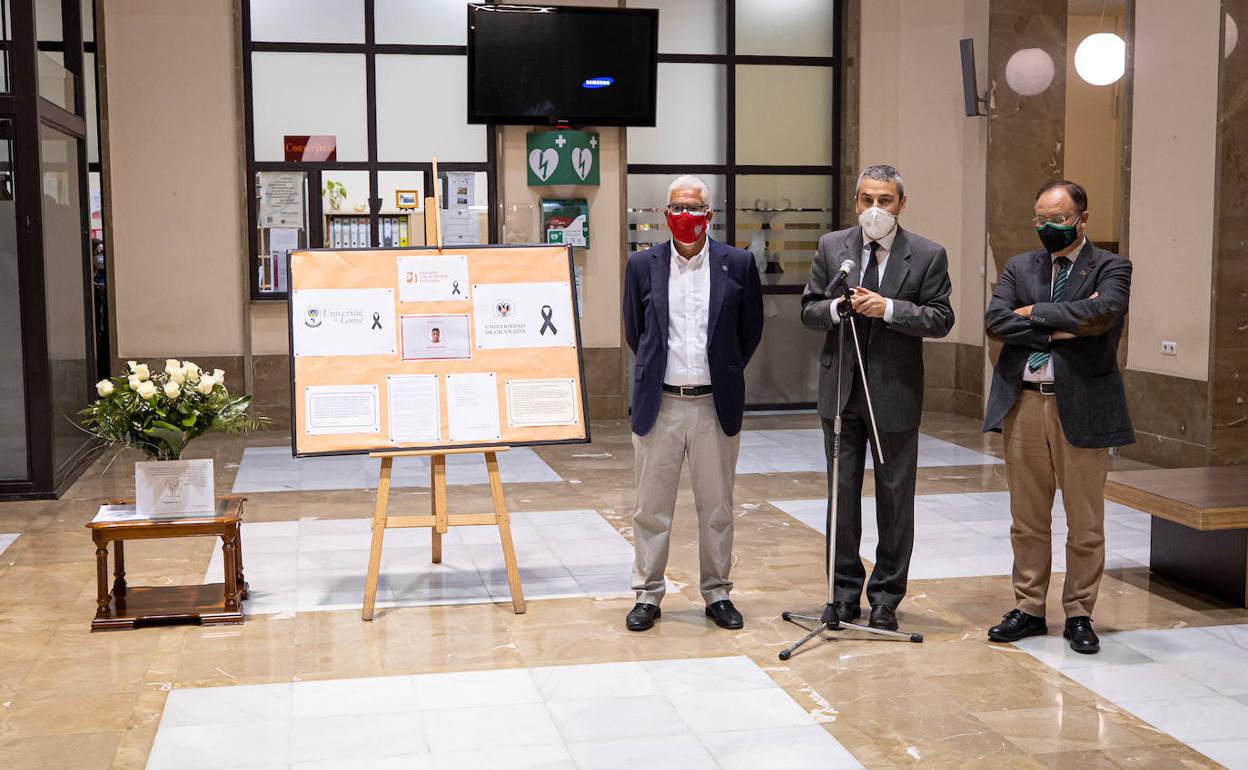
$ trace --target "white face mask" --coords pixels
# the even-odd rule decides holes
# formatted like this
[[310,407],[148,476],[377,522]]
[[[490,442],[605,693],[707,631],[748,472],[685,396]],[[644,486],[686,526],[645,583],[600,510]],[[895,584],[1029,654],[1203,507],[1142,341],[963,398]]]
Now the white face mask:
[[866,209],[859,216],[859,221],[864,233],[869,240],[878,240],[891,233],[896,225],[897,216],[888,211],[877,206]]

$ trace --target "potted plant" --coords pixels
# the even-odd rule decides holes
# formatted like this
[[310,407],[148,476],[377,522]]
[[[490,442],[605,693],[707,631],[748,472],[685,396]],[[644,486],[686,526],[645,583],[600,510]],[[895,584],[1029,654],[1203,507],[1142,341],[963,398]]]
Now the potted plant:
[[[97,382],[96,388],[99,398],[81,412],[85,430],[110,445],[119,448],[130,447],[141,450],[150,462],[179,460],[187,444],[205,432],[247,433],[263,426],[268,420],[247,413],[251,403],[250,395],[237,396],[230,393],[224,383],[224,372],[218,368],[209,374],[192,362],[167,359],[164,371],[153,374],[147,364],[128,361],[128,373]],[[211,460],[205,460],[208,465],[208,477],[211,478]],[[136,489],[140,469],[136,463]]]
[[323,195],[327,198],[333,211],[339,211],[342,201],[346,199],[347,193],[345,187],[342,183],[331,180],[326,180],[323,191]]

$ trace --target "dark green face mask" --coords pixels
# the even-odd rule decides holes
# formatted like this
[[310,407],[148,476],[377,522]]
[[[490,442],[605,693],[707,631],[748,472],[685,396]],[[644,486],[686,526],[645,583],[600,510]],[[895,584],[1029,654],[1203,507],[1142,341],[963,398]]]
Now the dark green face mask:
[[1074,244],[1078,236],[1076,225],[1062,225],[1047,223],[1037,229],[1038,235],[1045,249],[1051,254],[1062,251]]

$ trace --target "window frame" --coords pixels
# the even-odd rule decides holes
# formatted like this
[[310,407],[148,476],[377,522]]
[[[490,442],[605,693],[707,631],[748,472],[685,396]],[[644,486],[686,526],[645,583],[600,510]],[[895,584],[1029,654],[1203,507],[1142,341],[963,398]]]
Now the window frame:
[[[383,203],[379,196],[379,171],[422,172],[426,194],[435,188],[431,161],[378,161],[377,56],[382,55],[467,56],[467,45],[445,45],[376,43],[375,0],[358,0],[364,6],[364,43],[280,42],[251,40],[251,0],[239,0],[240,6],[246,171],[244,180],[247,202],[249,295],[253,302],[288,301],[289,292],[259,291],[259,256],[258,205],[254,191],[258,172],[293,171],[307,173],[308,248],[320,248],[324,241],[324,215],[321,188],[323,173],[330,170],[366,171],[369,175],[369,243],[379,243],[379,224]],[[362,54],[365,58],[366,123],[367,159],[363,161],[305,162],[257,161],[255,155],[252,54],[259,52]],[[498,155],[495,124],[486,124],[486,162],[464,162],[451,159],[438,159],[438,172],[460,171],[485,172],[487,177],[487,211],[488,241],[498,242]]]

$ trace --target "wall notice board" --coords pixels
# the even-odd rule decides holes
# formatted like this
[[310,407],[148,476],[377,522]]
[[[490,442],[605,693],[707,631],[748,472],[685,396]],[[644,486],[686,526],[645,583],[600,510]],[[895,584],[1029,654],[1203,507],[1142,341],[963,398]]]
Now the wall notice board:
[[289,264],[293,447],[295,456],[353,453],[390,449],[419,449],[584,442],[589,441],[583,363],[571,249],[563,246],[508,246],[292,251]]

